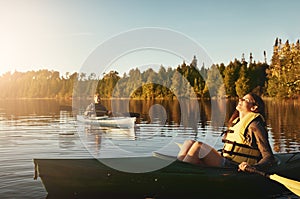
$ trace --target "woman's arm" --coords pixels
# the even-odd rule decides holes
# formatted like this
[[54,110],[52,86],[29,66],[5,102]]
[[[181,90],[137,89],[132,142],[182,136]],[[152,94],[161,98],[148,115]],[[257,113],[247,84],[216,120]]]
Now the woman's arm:
[[94,114],[95,112],[95,108],[94,103],[92,103],[88,105],[84,113],[85,116],[90,116]]
[[259,120],[254,120],[249,126],[248,128],[250,136],[251,134],[252,136],[252,144],[256,144],[262,156],[262,157],[259,161],[259,162],[252,166],[259,168],[257,169],[263,169],[267,168],[273,164],[274,164],[275,160],[274,157],[268,138],[268,134],[266,130],[262,121],[258,119]]

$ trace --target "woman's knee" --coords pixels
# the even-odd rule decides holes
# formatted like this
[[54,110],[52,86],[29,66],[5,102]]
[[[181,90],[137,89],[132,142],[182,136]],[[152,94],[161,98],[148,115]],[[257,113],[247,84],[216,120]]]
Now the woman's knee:
[[189,157],[190,156],[194,156],[196,152],[197,154],[201,148],[202,144],[201,142],[195,141],[194,141],[191,146],[188,152]]
[[195,143],[197,141],[193,140],[185,140],[183,144],[184,145],[191,145]]

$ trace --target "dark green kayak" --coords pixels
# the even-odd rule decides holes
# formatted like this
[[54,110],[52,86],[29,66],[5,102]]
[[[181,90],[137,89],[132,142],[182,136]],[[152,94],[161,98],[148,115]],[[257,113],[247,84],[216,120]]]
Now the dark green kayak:
[[[225,168],[219,168],[198,166],[176,161],[161,169],[154,171],[143,173],[129,173],[116,170],[109,167],[95,159],[34,159],[35,169],[35,178],[40,177],[48,193],[48,198],[145,198],[149,197],[154,198],[270,198],[288,191],[284,186],[276,182],[256,174],[251,174],[243,172],[239,172],[235,169]],[[300,153],[286,153],[284,154],[275,154],[278,164],[268,171],[273,173],[300,181]],[[163,157],[132,157],[128,158],[115,158],[107,159],[106,161],[127,166],[133,166],[142,170],[149,170],[152,165],[167,163],[171,161]]]

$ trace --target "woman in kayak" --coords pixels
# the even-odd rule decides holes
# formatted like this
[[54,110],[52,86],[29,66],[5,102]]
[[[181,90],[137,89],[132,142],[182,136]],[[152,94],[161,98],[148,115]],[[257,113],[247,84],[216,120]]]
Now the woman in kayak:
[[99,117],[107,115],[109,116],[111,115],[111,111],[107,110],[105,106],[101,104],[101,99],[99,94],[95,94],[94,97],[94,102],[87,106],[86,111],[84,113],[85,116],[94,117]]
[[182,161],[202,165],[220,167],[238,167],[240,170],[244,171],[246,167],[254,167],[258,169],[266,169],[274,163],[274,156],[269,143],[265,119],[265,108],[263,100],[258,95],[250,93],[241,98],[240,98],[235,111],[229,121],[228,128],[223,138],[224,146],[221,153],[212,147],[204,143],[198,141],[190,140],[185,141],[179,153],[177,158]]

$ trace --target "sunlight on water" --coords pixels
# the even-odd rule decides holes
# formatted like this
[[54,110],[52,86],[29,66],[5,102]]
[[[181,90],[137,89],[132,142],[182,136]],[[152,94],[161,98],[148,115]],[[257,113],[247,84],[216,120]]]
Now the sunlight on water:
[[34,172],[33,158],[45,158],[90,157],[78,138],[74,125],[74,121],[70,117],[62,123],[60,119],[47,116],[38,117],[28,116],[29,117],[24,116],[14,120],[6,120],[2,119],[0,122],[0,149],[1,153],[0,160],[0,194],[1,198],[45,198],[47,194],[40,180],[33,180]]

